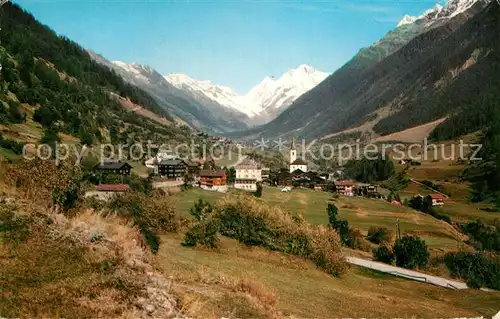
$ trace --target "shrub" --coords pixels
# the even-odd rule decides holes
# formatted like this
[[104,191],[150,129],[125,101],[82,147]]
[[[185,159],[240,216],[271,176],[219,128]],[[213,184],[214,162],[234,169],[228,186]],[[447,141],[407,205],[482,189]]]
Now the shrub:
[[463,252],[455,252],[449,253],[445,256],[445,263],[452,276],[466,280],[468,287],[475,288],[487,287],[493,289],[500,290],[500,257],[479,252],[475,253]]
[[58,206],[63,212],[67,213],[71,209],[75,208],[81,192],[80,185],[79,181],[73,181],[68,185],[63,188],[59,186],[55,187],[52,193],[52,198],[53,204]]
[[426,266],[428,262],[430,255],[425,241],[420,238],[416,236],[404,236],[401,240],[397,240],[393,248],[396,259],[396,266],[412,269],[419,267],[421,268]]
[[395,258],[395,255],[391,247],[385,244],[383,244],[373,250],[373,256],[376,261],[378,261],[389,264],[392,264]]
[[198,202],[194,203],[193,207],[190,210],[190,214],[198,221],[204,220],[206,217],[211,215],[213,211],[213,209],[212,205],[208,202],[203,200],[204,199],[199,199]]
[[115,213],[132,221],[139,229],[146,243],[151,249],[153,253],[157,253],[159,246],[159,239],[154,231],[158,231],[174,232],[178,230],[179,224],[176,214],[168,197],[163,196],[159,193],[155,193],[151,196],[147,196],[143,194],[135,192],[131,192],[115,197],[108,205],[108,213]]
[[447,215],[443,214],[440,210],[434,207],[430,207],[427,212],[430,215],[437,219],[447,222],[448,224],[452,224],[452,222],[451,218]]
[[374,244],[388,243],[392,242],[394,235],[393,237],[393,232],[388,229],[389,228],[381,227],[370,227],[368,231],[367,239],[371,242],[376,243]]
[[476,248],[481,250],[496,251],[500,251],[500,224],[497,224],[496,227],[487,225],[482,222],[478,220],[464,225],[461,227],[463,232],[472,238],[468,242]]
[[333,229],[337,220],[338,212],[338,211],[337,207],[333,204],[328,204],[327,211],[329,224]]
[[259,183],[261,182],[257,183],[257,189],[254,193],[254,196],[260,198],[262,195],[263,187],[261,183]]
[[340,237],[341,243],[346,246],[354,249],[358,249],[366,251],[370,250],[369,244],[365,240],[360,231],[356,229],[351,229],[348,222],[346,220],[338,219],[338,211],[337,207],[333,204],[328,204],[327,211],[329,223],[330,227],[338,233]]
[[218,244],[218,240],[217,236],[219,231],[220,225],[219,221],[216,219],[210,219],[210,220],[197,223],[186,233],[184,241],[182,244],[184,246],[193,247],[199,245],[205,246],[211,248],[217,248]]
[[370,246],[368,242],[367,242],[362,234],[359,229],[356,229],[348,228],[346,246],[353,249],[357,249],[365,251],[370,251]]
[[2,243],[10,243],[16,245],[25,240],[29,233],[29,228],[30,218],[22,215],[17,215],[11,207],[6,206],[2,205],[0,208],[0,237]]
[[[205,238],[209,238],[209,244],[214,236],[218,219],[218,230],[221,235],[233,238],[249,246],[260,246],[272,250],[291,254],[311,260],[320,268],[332,275],[342,275],[346,270],[346,263],[341,254],[341,246],[338,234],[321,226],[315,226],[308,223],[300,217],[295,217],[279,208],[261,204],[254,199],[247,196],[240,196],[231,198],[224,198],[214,205],[214,212],[211,218],[206,221],[199,222],[193,226],[186,237],[185,245],[203,243]],[[213,225],[208,225],[207,222],[213,222]]]
[[132,219],[137,223],[142,222],[148,227],[161,231],[170,232],[174,232],[178,230],[178,222],[174,207],[169,198],[158,193],[156,193],[151,196],[147,196],[143,194],[135,192],[129,192],[129,193],[115,197],[109,202],[108,207],[112,212],[115,212],[124,217]]
[[59,205],[63,208],[71,208],[75,206],[80,190],[80,183],[83,177],[80,168],[63,164],[56,166],[54,162],[35,159],[30,161],[26,160],[20,162],[19,164],[10,166],[6,173],[6,181],[11,186],[16,187],[18,191],[23,192],[26,197],[40,201],[44,201],[48,204],[55,204]]

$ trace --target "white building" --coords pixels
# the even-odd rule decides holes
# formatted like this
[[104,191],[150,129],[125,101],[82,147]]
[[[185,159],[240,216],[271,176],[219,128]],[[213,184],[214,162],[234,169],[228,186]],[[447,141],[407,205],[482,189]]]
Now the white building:
[[291,147],[290,152],[290,163],[289,167],[290,169],[290,173],[292,173],[297,170],[300,170],[304,172],[307,172],[307,164],[304,160],[300,159],[297,158],[297,155],[295,138],[293,138]]
[[250,191],[257,191],[257,183],[262,181],[262,170],[259,164],[252,160],[247,158],[239,164],[235,166],[236,173],[236,177],[235,181],[234,188],[239,189]]

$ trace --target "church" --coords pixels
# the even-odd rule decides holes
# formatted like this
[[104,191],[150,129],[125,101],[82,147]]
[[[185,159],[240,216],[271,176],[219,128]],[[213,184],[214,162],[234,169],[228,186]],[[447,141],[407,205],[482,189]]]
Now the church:
[[292,143],[290,150],[290,163],[289,167],[290,169],[290,173],[292,173],[297,170],[301,170],[303,172],[307,172],[307,163],[303,160],[297,157],[296,143],[295,138],[293,138]]

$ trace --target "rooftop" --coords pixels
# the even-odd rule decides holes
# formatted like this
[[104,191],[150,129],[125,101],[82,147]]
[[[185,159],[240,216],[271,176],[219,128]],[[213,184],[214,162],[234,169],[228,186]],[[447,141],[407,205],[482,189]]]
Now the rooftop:
[[130,189],[129,185],[125,184],[100,184],[102,185],[98,185],[96,188],[97,191],[114,192],[124,192],[130,190]]
[[340,181],[335,181],[335,185],[338,186],[354,186],[355,183],[353,181],[347,180],[338,180]]
[[224,177],[226,176],[226,172],[222,170],[203,170],[200,172],[200,176],[203,177]]
[[106,169],[117,170],[121,169],[125,167],[129,167],[131,166],[127,163],[125,162],[121,162],[117,161],[119,162],[106,162],[98,164],[97,167],[100,169]]
[[299,158],[300,159],[297,159],[293,162],[289,165],[307,165],[307,163],[303,160]]
[[257,162],[247,157],[241,162],[237,165],[234,167],[237,169],[258,169],[260,166]]
[[186,165],[186,164],[183,160],[179,159],[165,159],[161,161],[160,160],[159,165],[176,166],[182,164]]

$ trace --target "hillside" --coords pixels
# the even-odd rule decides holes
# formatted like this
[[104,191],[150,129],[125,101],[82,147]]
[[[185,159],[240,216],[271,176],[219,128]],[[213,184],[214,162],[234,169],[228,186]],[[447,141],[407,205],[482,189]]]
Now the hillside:
[[[36,21],[34,17],[15,4],[7,3],[0,8],[1,36],[0,57],[2,66],[0,84],[0,122],[3,128],[2,134],[5,138],[21,141],[52,143],[64,138],[90,145],[101,142],[126,143],[133,141],[185,140],[188,132],[173,124],[174,119],[156,100],[143,90],[127,83],[114,72],[94,62],[83,48],[66,38],[58,36],[52,30]],[[12,150],[19,151],[13,144],[3,144]]]
[[[452,18],[445,24],[417,36],[397,51],[378,62],[369,59],[368,65],[362,64],[359,55],[315,88],[298,99],[290,108],[269,124],[245,133],[250,139],[261,136],[272,137],[295,135],[307,138],[315,138],[342,131],[349,128],[359,126],[365,122],[374,121],[374,134],[385,135],[439,119],[474,102],[481,96],[488,96],[495,93],[495,88],[498,60],[498,42],[496,38],[499,25],[498,21],[499,4],[493,1],[485,10],[483,2],[479,2],[469,10]],[[382,110],[385,117],[377,116]],[[402,27],[412,27],[412,23]]]

